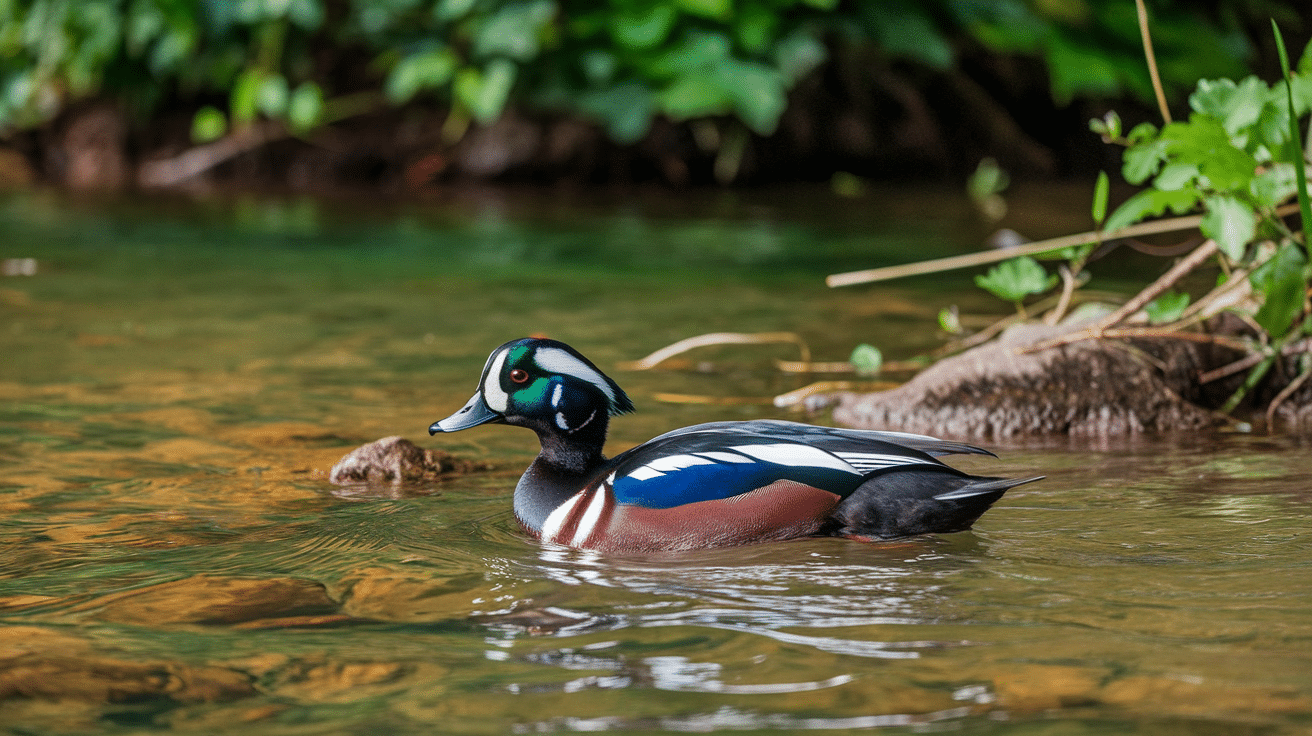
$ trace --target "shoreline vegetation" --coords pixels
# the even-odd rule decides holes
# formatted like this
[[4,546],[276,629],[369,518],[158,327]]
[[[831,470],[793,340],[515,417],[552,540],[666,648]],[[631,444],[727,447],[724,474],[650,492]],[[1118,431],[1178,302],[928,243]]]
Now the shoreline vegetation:
[[[972,438],[996,438],[1027,434],[1111,435],[1193,430],[1221,425],[1248,432],[1256,422],[1272,433],[1279,424],[1295,432],[1312,431],[1312,249],[1302,225],[1312,220],[1300,120],[1312,109],[1312,43],[1292,68],[1277,22],[1271,24],[1281,63],[1281,81],[1271,87],[1258,78],[1201,80],[1191,98],[1189,120],[1173,123],[1160,83],[1154,83],[1165,125],[1142,123],[1124,135],[1119,117],[1113,112],[1089,125],[1107,142],[1125,146],[1123,176],[1133,184],[1151,183],[1108,215],[1109,177],[1100,173],[1091,205],[1095,231],[976,254],[829,276],[829,286],[838,287],[999,262],[975,281],[980,287],[1015,305],[1017,313],[941,351],[948,356],[895,389],[863,394],[840,393],[834,419],[852,425]],[[1071,313],[1076,290],[1089,280],[1082,268],[1098,253],[1139,236],[1183,231],[1199,235],[1158,251],[1169,256],[1185,253],[1161,276],[1120,306],[1088,304]],[[1001,173],[982,166],[970,188],[986,211],[1006,185]],[[1200,296],[1172,289],[1192,272],[1213,268],[1215,287]],[[877,347],[861,345],[850,359],[855,373],[878,374],[883,359]],[[1145,4],[1138,0],[1145,53],[1156,81],[1156,69]],[[939,325],[948,333],[962,332],[956,313],[944,312]],[[1059,297],[1026,307],[1027,298],[1052,291],[1060,283]],[[1169,210],[1178,215],[1202,209],[1202,214],[1138,223]],[[1058,261],[1058,273],[1051,276],[1035,257]],[[637,364],[646,368],[671,351],[665,349]],[[804,402],[817,391],[801,390]],[[775,403],[796,403],[791,395]]]

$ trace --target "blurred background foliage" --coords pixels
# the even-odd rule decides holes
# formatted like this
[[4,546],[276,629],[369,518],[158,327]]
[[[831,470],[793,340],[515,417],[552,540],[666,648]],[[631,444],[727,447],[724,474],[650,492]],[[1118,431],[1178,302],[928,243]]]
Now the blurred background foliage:
[[[1133,1],[1123,0],[593,0],[565,3],[556,0],[0,0],[0,140],[50,126],[83,100],[112,101],[134,126],[186,116],[186,135],[192,145],[214,141],[261,120],[277,123],[291,136],[307,137],[323,126],[363,115],[420,106],[441,108],[440,143],[454,146],[474,127],[492,126],[509,108],[527,115],[570,117],[594,125],[612,147],[648,140],[657,124],[687,125],[687,138],[711,160],[716,179],[734,179],[750,153],[750,141],[774,136],[791,108],[841,119],[835,105],[878,116],[863,88],[875,87],[894,100],[906,122],[900,134],[915,136],[916,107],[935,106],[933,86],[944,74],[966,82],[964,111],[983,129],[998,128],[995,98],[1005,109],[1032,103],[1029,88],[1041,77],[1049,108],[1058,112],[1078,101],[1151,100]],[[1300,2],[1221,0],[1206,3],[1160,0],[1150,3],[1160,68],[1168,89],[1179,99],[1198,79],[1242,75],[1263,56],[1254,44],[1271,16],[1296,35],[1306,35]],[[1089,111],[1082,109],[1068,120],[1081,132]],[[794,126],[790,139],[806,138],[805,126]]]

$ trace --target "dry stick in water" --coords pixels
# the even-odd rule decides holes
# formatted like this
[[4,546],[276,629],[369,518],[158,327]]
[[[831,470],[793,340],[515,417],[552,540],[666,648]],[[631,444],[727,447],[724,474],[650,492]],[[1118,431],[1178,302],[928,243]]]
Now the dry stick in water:
[[1113,231],[1101,233],[1093,231],[1039,241],[1011,247],[907,264],[830,275],[826,279],[826,285],[836,287],[894,279],[914,275],[920,275],[983,265],[1024,255],[1034,255],[1101,240],[1106,241],[1196,228],[1202,221],[1201,214],[1136,224]]
[[810,350],[805,341],[796,333],[786,332],[771,332],[767,333],[710,333],[684,339],[658,350],[639,360],[620,363],[618,367],[623,370],[649,370],[674,355],[699,347],[728,344],[790,343],[798,345],[803,363],[810,363]]
[[[826,279],[826,284],[831,287],[847,286],[984,265],[1024,255],[1035,255],[1101,240],[1105,242],[1114,240],[1197,228],[1204,218],[1201,214],[1139,223],[1112,231],[1102,232],[1093,231],[1028,243],[1023,245],[932,260],[830,275]],[[1283,217],[1298,211],[1298,204],[1291,204],[1276,209],[1276,216]]]

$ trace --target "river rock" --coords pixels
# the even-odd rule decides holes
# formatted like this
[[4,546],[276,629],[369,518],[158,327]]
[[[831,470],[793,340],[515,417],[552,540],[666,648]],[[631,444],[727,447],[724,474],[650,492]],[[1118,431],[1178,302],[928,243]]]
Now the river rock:
[[350,452],[335,464],[330,472],[329,479],[334,484],[429,482],[445,475],[472,472],[489,468],[486,464],[459,459],[444,452],[421,448],[400,436],[391,436],[363,445]]
[[105,596],[85,603],[73,610],[96,610],[98,619],[122,623],[151,625],[186,624],[221,625],[270,619],[293,618],[336,614],[338,606],[327,594],[323,586],[316,582],[291,578],[254,579],[198,575],[192,577]]
[[1216,425],[1221,420],[1204,406],[1209,402],[1196,381],[1199,371],[1223,364],[1238,355],[1232,351],[1178,339],[1163,339],[1146,344],[1089,340],[1031,353],[1020,350],[1084,325],[1021,324],[1006,331],[998,340],[938,362],[898,388],[875,393],[839,395],[834,420],[849,426],[986,440],[1036,434],[1066,434],[1076,436],[1112,436],[1144,433],[1195,430]]

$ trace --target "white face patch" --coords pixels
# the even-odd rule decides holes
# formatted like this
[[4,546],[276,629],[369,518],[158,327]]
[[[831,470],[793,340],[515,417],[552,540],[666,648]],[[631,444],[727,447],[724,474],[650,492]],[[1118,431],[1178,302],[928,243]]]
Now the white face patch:
[[604,393],[612,405],[616,402],[616,395],[614,390],[606,379],[597,371],[568,352],[560,348],[544,347],[536,350],[534,354],[534,360],[539,367],[547,372],[571,376],[587,382],[595,386]]
[[493,410],[503,413],[507,411],[508,405],[508,394],[500,387],[501,371],[507,356],[508,350],[504,350],[491,357],[489,361],[482,390],[484,401]]

